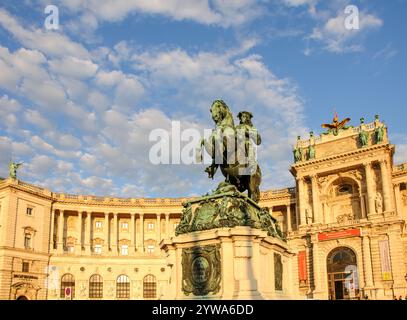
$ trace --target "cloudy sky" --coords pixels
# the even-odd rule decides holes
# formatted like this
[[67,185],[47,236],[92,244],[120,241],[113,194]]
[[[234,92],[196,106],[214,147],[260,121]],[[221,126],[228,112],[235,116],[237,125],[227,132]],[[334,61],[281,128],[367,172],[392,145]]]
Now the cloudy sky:
[[[213,100],[223,98],[235,114],[243,109],[254,112],[253,122],[260,130],[263,140],[259,153],[263,175],[262,190],[293,186],[294,182],[288,171],[292,158],[291,149],[297,135],[308,136],[309,131],[321,132],[320,124],[331,120],[335,108],[341,117],[351,117],[354,126],[363,115],[369,123],[377,113],[388,126],[391,140],[396,146],[396,163],[407,161],[407,49],[405,33],[407,29],[407,3],[402,0],[381,1],[263,0],[34,0],[12,1],[0,0],[0,176],[7,176],[9,158],[25,162],[18,175],[22,180],[47,187],[57,192],[134,197],[178,197],[203,194],[214,188],[221,177],[212,181],[207,178],[202,164],[152,165],[148,154],[154,142],[148,140],[150,132],[159,128],[171,131],[171,121],[181,121],[181,130],[213,128],[208,108]],[[48,15],[43,11],[50,2],[59,8],[59,30],[46,30],[44,23]],[[359,9],[359,30],[346,30],[344,22],[347,16],[345,9],[350,3]]]

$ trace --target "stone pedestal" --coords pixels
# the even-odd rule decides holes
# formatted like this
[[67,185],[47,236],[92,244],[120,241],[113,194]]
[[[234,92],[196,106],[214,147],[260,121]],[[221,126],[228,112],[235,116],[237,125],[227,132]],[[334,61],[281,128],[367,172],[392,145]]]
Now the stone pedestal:
[[222,228],[193,232],[161,241],[161,248],[167,253],[167,263],[172,269],[171,280],[164,299],[289,299],[293,298],[289,290],[287,278],[290,272],[288,262],[292,256],[287,249],[287,245],[283,240],[267,235],[267,232],[247,226],[239,226],[231,228]]
[[161,241],[161,249],[167,253],[167,263],[172,269],[171,278],[164,299],[261,299],[282,298],[286,299],[292,297],[288,284],[292,273],[291,266],[291,259],[295,256],[288,251],[286,241],[276,220],[271,215],[268,208],[261,208],[254,201],[237,191],[236,187],[227,183],[221,183],[216,191],[211,194],[185,203],[182,218],[176,230],[176,237]]

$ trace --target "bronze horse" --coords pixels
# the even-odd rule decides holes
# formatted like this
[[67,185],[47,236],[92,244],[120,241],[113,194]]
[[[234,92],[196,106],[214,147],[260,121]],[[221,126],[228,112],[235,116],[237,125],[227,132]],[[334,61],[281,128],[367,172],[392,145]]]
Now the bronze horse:
[[[252,158],[248,161],[239,161],[243,152],[247,157],[247,144],[250,138],[248,133],[244,131],[243,140],[241,133],[245,125],[234,126],[233,116],[229,108],[223,100],[215,100],[210,109],[211,114],[216,126],[208,140],[202,139],[201,143],[205,148],[206,152],[212,157],[212,164],[205,169],[208,174],[209,178],[213,178],[219,166],[222,173],[225,177],[225,182],[234,185],[241,192],[248,191],[248,195],[253,201],[258,202],[260,197],[261,170],[256,160]],[[252,130],[255,134],[254,143],[258,145],[261,143],[260,136],[249,121]],[[250,113],[244,112],[251,115]]]

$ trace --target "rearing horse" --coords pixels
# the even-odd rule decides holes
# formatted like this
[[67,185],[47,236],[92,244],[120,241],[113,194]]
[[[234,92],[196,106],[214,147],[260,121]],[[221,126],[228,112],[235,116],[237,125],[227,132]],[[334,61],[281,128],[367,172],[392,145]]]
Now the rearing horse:
[[210,109],[211,114],[216,126],[208,140],[202,139],[201,143],[212,159],[212,164],[204,170],[208,173],[209,178],[213,178],[219,166],[222,173],[225,177],[225,181],[230,183],[235,186],[241,193],[248,189],[248,196],[254,201],[258,203],[260,196],[261,171],[257,161],[250,163],[238,163],[243,158],[239,157],[239,153],[245,152],[245,142],[249,138],[246,136],[243,137],[244,141],[239,138],[239,134],[234,125],[233,116],[229,108],[223,100],[215,100]]

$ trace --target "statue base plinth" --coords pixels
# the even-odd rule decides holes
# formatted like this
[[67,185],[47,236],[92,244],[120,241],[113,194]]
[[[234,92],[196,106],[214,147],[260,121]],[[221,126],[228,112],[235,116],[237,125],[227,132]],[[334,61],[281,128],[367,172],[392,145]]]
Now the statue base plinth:
[[164,239],[161,243],[161,249],[167,253],[167,263],[171,268],[171,278],[163,299],[185,299],[190,300],[199,299],[254,299],[258,300],[265,299],[290,299],[295,298],[290,290],[289,284],[293,277],[291,271],[293,254],[288,251],[286,242],[276,237],[269,236],[265,231],[246,226],[238,226],[231,228],[220,228],[193,232],[179,235],[170,239]]

